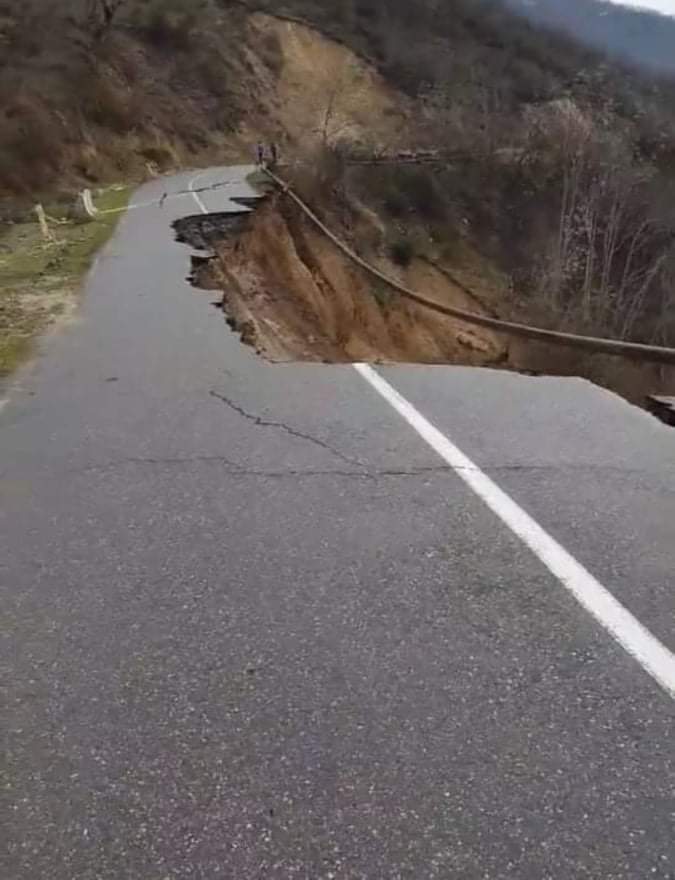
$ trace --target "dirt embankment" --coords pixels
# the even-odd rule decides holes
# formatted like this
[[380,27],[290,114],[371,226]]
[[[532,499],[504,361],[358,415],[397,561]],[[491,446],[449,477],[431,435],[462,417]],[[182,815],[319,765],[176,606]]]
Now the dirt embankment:
[[[207,283],[224,288],[224,309],[242,333],[265,356],[275,360],[302,359],[340,361],[371,359],[441,363],[495,364],[506,360],[506,344],[489,333],[434,314],[406,301],[350,263],[288,203],[279,198],[259,209],[241,234],[226,233],[218,247],[217,277]],[[249,60],[259,86],[261,115],[278,127],[270,133],[289,145],[302,144],[304,154],[311,153],[311,145],[345,140],[374,149],[391,149],[398,143],[407,143],[413,111],[405,97],[388,86],[376,70],[344,46],[305,26],[256,14],[250,18]],[[376,214],[361,204],[359,217],[346,233],[365,243],[366,254],[390,275],[444,303],[475,310],[483,307],[448,279],[440,270],[418,258],[403,270],[386,257],[383,243],[386,233]],[[268,42],[278,46],[281,60],[274,75],[262,62]]]
[[[367,145],[373,148],[391,146],[405,137],[412,109],[406,97],[388,85],[376,70],[345,46],[302,24],[277,19],[266,14],[254,14],[249,18],[246,56],[256,87],[255,113],[249,115],[241,130],[250,139],[260,130],[290,144],[301,144],[306,149],[311,142],[336,142],[342,140]],[[276,65],[269,65],[270,47],[274,47],[278,58]]]
[[[212,258],[195,257],[193,279],[197,287],[222,291],[222,308],[231,327],[261,355],[273,361],[304,360],[334,362],[374,361],[438,363],[496,367],[528,373],[582,376],[619,393],[631,401],[643,404],[647,394],[666,393],[675,386],[675,368],[641,363],[617,357],[587,355],[574,350],[509,337],[444,316],[410,302],[353,264],[296,209],[279,197],[274,197],[252,214],[235,219],[225,217],[220,227],[211,230],[208,246],[215,252]],[[499,285],[464,268],[449,273],[417,257],[405,270],[397,266],[381,252],[370,252],[367,258],[385,273],[436,302],[484,314],[499,312]],[[376,218],[366,213],[351,231],[353,240],[372,238]],[[201,230],[185,229],[182,238],[197,247],[204,246]]]
[[[339,362],[378,360],[495,365],[506,361],[506,345],[487,330],[467,327],[460,322],[433,313],[403,299],[386,287],[368,278],[362,270],[350,264],[334,246],[304,220],[294,208],[274,198],[251,216],[244,230],[225,232],[206,271],[198,272],[198,284],[223,289],[223,310],[245,340],[270,360],[298,359]],[[475,310],[478,304],[435,267],[417,259],[403,270],[381,256],[380,267],[406,284],[423,289],[438,302]]]

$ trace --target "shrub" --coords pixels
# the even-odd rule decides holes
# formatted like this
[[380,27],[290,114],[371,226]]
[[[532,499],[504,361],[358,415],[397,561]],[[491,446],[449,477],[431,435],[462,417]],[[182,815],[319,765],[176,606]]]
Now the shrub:
[[157,47],[167,50],[185,50],[191,47],[194,31],[206,10],[208,3],[197,0],[152,0],[137,11],[135,21],[136,27],[141,30],[147,39]]
[[261,48],[261,56],[264,62],[273,73],[278,76],[283,68],[283,54],[282,49],[278,35],[274,32],[270,32],[263,37]]
[[44,105],[35,100],[19,97],[6,107],[4,113],[0,109],[0,153],[3,157],[0,167],[0,187],[4,184],[17,189],[21,189],[44,185],[62,161],[65,146],[63,126],[58,118]]
[[395,300],[396,294],[392,288],[383,282],[376,281],[371,289],[372,294],[379,306],[384,309],[389,308]]
[[82,100],[82,107],[86,118],[103,127],[108,128],[119,134],[126,134],[135,127],[137,118],[136,109],[131,93],[118,86],[102,73],[87,81],[84,87],[85,91]]
[[229,87],[228,83],[229,73],[224,57],[216,47],[206,46],[199,52],[195,62],[195,74],[199,81],[212,95],[222,98],[229,97]]
[[405,268],[409,266],[415,254],[414,246],[410,240],[404,237],[399,237],[392,242],[389,247],[389,254],[394,263]]
[[169,145],[163,144],[158,144],[145,147],[140,151],[145,160],[156,165],[161,170],[169,168],[176,163],[177,158],[174,150]]
[[374,199],[378,201],[389,215],[394,218],[405,218],[413,213],[424,222],[435,223],[443,222],[447,215],[446,199],[436,183],[437,169],[424,166],[397,166],[393,167],[373,168],[361,174],[361,183]]

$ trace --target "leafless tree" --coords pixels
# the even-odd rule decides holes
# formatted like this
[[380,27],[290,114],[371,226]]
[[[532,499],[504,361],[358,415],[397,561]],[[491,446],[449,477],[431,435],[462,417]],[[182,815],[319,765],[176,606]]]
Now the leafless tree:
[[347,104],[348,98],[352,98],[355,92],[359,87],[357,72],[351,64],[346,64],[334,79],[326,95],[325,103],[319,110],[320,123],[315,131],[320,137],[321,143],[324,148],[334,145],[338,140],[352,125]]
[[127,0],[84,0],[84,5],[85,21],[91,33],[95,40],[99,40],[103,38],[113,25],[122,8],[127,4]]
[[648,312],[653,312],[653,301],[660,296],[665,268],[670,258],[672,234],[655,204],[651,168],[636,163],[628,140],[615,130],[611,134],[598,115],[593,121],[569,102],[555,102],[547,107],[536,111],[537,118],[529,121],[536,136],[527,149],[538,153],[539,161],[549,162],[548,173],[559,180],[558,220],[546,267],[540,281],[539,296],[553,320],[568,326],[630,339]]

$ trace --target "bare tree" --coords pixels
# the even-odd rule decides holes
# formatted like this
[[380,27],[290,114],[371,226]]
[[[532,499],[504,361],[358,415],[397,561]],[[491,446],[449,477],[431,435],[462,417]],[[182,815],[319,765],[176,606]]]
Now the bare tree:
[[118,14],[127,3],[127,0],[84,0],[85,8],[85,19],[87,26],[95,40],[99,40],[103,38],[113,25]]
[[558,101],[536,111],[536,118],[529,118],[531,139],[526,149],[540,161],[537,172],[541,177],[543,169],[559,186],[558,218],[546,266],[540,280],[538,294],[554,321],[570,326],[623,338],[632,338],[647,314],[654,314],[654,303],[660,296],[666,266],[671,254],[672,232],[655,202],[652,169],[636,162],[629,141],[621,132],[604,125],[601,113],[592,121],[575,104]]
[[328,90],[325,103],[319,110],[319,124],[315,131],[319,136],[323,147],[334,145],[341,135],[345,133],[353,124],[348,105],[348,98],[353,98],[355,92],[359,89],[358,74],[352,65],[347,63],[334,79]]

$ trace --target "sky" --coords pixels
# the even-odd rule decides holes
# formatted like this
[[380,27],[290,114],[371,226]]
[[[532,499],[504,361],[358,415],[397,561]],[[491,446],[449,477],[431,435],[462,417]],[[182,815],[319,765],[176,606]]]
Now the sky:
[[612,0],[612,2],[616,2],[622,5],[642,7],[654,10],[666,14],[675,16],[675,0]]

